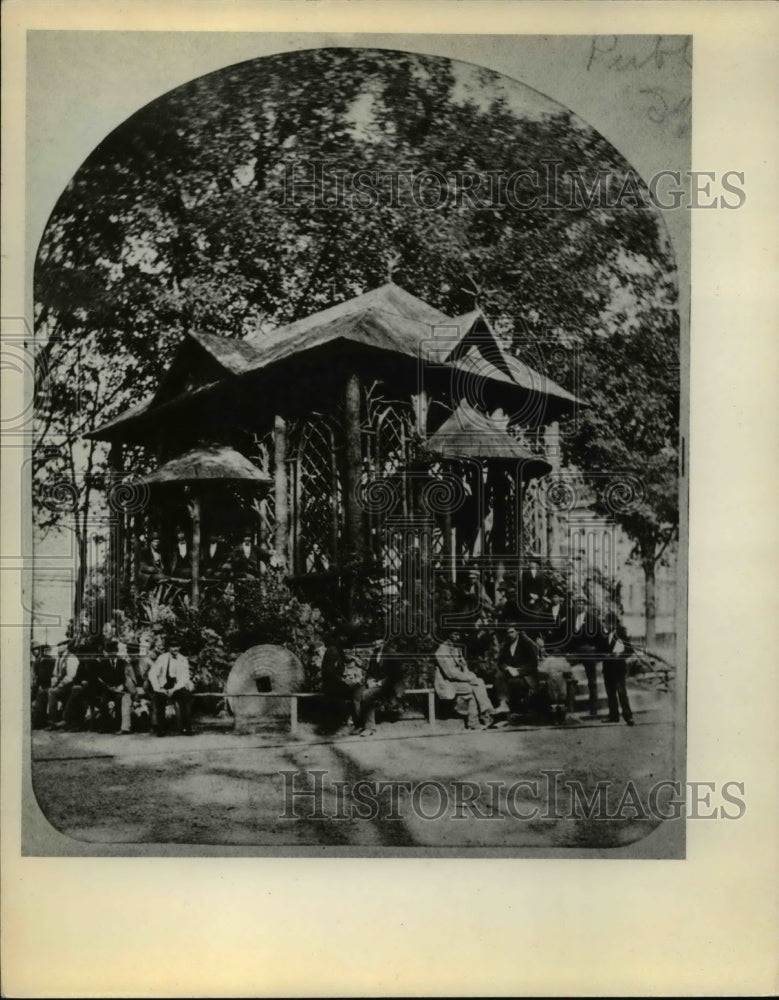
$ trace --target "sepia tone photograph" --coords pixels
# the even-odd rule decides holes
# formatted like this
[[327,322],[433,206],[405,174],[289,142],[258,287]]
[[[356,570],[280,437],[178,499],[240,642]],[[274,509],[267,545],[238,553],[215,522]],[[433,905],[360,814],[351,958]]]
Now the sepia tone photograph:
[[776,984],[774,870],[776,742],[773,489],[770,469],[776,304],[771,289],[775,14],[766,4],[351,2],[145,5],[10,3],[3,13],[2,517],[0,521],[2,993],[9,995],[753,995]]
[[[103,137],[59,192],[37,247],[33,279],[36,392],[31,464],[33,544],[30,698],[32,785],[40,811],[58,832],[85,844],[239,846],[403,855],[406,851],[507,852],[625,848],[670,823],[673,836],[657,841],[657,856],[683,855],[685,597],[677,569],[686,556],[679,514],[686,501],[680,418],[685,404],[677,254],[663,214],[688,196],[680,176],[642,177],[621,152],[574,111],[520,81],[473,62],[385,47],[324,45],[229,64],[159,95]],[[691,38],[604,38],[558,40],[555,53],[613,67],[628,59],[670,71],[680,97],[666,114],[652,91],[636,129],[657,118],[683,150],[689,147]],[[29,42],[30,71],[40,72],[67,53],[68,41],[45,32]],[[545,39],[524,37],[524,50],[544,52]]]

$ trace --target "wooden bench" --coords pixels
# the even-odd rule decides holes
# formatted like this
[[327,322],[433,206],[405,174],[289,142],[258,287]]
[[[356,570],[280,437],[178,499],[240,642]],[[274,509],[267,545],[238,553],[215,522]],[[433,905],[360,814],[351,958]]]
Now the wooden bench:
[[[273,698],[282,698],[290,700],[290,735],[296,735],[298,731],[298,701],[302,699],[313,699],[325,697],[322,692],[296,692],[288,693],[266,692],[252,692],[228,695],[223,692],[198,692],[193,695],[194,698],[254,698],[268,699]],[[403,696],[412,695],[416,696],[425,695],[427,699],[427,720],[430,726],[434,727],[436,722],[435,707],[435,691],[431,688],[406,689]]]

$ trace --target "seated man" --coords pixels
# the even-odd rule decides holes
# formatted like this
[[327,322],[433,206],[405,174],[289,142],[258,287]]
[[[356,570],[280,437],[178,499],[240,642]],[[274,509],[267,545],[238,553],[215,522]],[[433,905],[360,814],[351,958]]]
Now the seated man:
[[362,693],[361,716],[361,736],[371,736],[376,732],[375,714],[377,705],[381,702],[388,702],[402,698],[405,692],[405,681],[403,671],[403,661],[392,654],[387,648],[387,645],[383,639],[376,642],[369,658],[365,679],[365,686]]
[[465,726],[470,729],[486,728],[492,720],[494,712],[483,680],[469,670],[460,644],[461,634],[458,630],[453,630],[435,652],[436,666],[434,685],[436,696],[445,701],[454,701],[458,695],[468,697],[468,714]]
[[133,707],[138,712],[142,706],[148,718],[148,705],[145,688],[149,667],[146,644],[140,643],[137,656],[128,655],[125,659],[124,686],[121,701],[121,734],[129,734],[132,730]]
[[[47,729],[53,729],[62,719],[62,715],[74,692],[74,688],[79,668],[79,660],[71,651],[72,640],[67,640],[57,646],[60,651],[53,671],[47,699]],[[66,714],[65,722],[69,721]]]
[[324,653],[321,668],[321,687],[324,694],[337,703],[348,706],[348,710],[355,732],[362,731],[362,700],[364,692],[364,672],[357,658],[347,654],[344,647],[352,638],[351,633],[347,628],[333,633],[331,640]]
[[42,728],[46,725],[48,696],[56,663],[53,647],[38,645],[34,649],[34,658],[31,665],[32,681],[31,699],[32,703],[32,728],[37,729]]
[[232,573],[235,579],[240,580],[256,579],[260,576],[262,568],[260,554],[254,543],[252,533],[248,531],[243,534],[241,542],[233,551],[231,558]]
[[231,556],[222,534],[214,534],[203,550],[202,557],[202,576],[216,580],[229,576],[231,567]]
[[[100,721],[100,731],[105,732],[115,732],[120,725],[123,701],[125,696],[125,689],[127,658],[127,651],[124,644],[110,634],[105,637],[103,654],[98,661],[94,680],[93,703],[98,709]],[[129,719],[127,730],[129,732]]]
[[166,729],[166,709],[168,704],[173,703],[180,721],[180,727],[182,735],[192,735],[191,723],[192,701],[192,685],[188,660],[182,655],[179,642],[171,641],[168,651],[161,653],[150,667],[148,678],[153,692],[154,708],[155,736],[164,736]]
[[500,649],[497,662],[498,670],[494,686],[500,699],[496,714],[507,714],[510,709],[518,710],[521,706],[527,703],[529,697],[536,695],[539,689],[539,647],[526,634],[515,626],[510,626],[506,632],[506,638]]

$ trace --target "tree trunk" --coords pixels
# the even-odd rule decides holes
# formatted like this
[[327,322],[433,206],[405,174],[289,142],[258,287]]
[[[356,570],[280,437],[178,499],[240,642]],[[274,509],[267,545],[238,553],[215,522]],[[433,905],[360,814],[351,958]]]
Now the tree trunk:
[[191,563],[191,606],[196,611],[199,604],[199,581],[201,534],[201,511],[200,498],[197,494],[192,497],[192,540]]
[[78,567],[75,584],[73,610],[73,617],[74,635],[79,635],[81,622],[84,610],[84,594],[87,576],[88,562],[88,546],[86,537],[78,531],[76,539],[78,554]]
[[647,649],[653,649],[656,644],[656,624],[655,547],[654,542],[641,544],[641,559],[645,582],[645,640]]

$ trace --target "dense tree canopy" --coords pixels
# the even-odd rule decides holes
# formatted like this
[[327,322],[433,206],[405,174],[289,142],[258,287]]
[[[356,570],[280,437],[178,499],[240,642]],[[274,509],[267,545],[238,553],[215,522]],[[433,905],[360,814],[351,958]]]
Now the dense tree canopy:
[[[372,50],[322,49],[253,60],[197,79],[145,107],[106,138],[86,160],[57,203],[40,245],[35,274],[36,329],[54,385],[39,424],[42,445],[36,452],[36,487],[42,495],[85,458],[77,435],[141,399],[157,382],[183,332],[191,328],[235,338],[274,327],[385,282],[390,260],[397,283],[453,316],[473,309],[474,297],[527,360],[579,394],[585,404],[565,439],[569,458],[586,472],[632,469],[641,473],[645,497],[622,521],[646,553],[659,551],[665,533],[676,524],[679,331],[674,263],[663,223],[624,159],[588,125],[518,84],[446,59]],[[508,198],[489,183],[525,171]],[[328,180],[320,197],[302,185],[318,168]],[[62,506],[40,504],[41,523],[60,517]],[[90,476],[100,469],[104,454],[100,445],[90,453]],[[359,198],[351,186],[357,171],[364,171]],[[77,483],[76,507],[85,502],[83,477]],[[390,171],[406,172],[393,191]],[[411,191],[412,179],[428,171],[427,180]],[[80,365],[81,378],[61,377]]]

